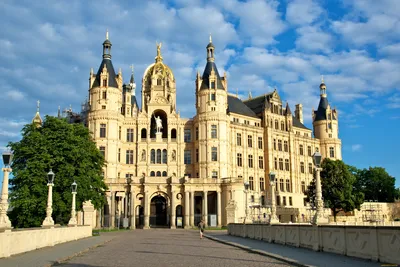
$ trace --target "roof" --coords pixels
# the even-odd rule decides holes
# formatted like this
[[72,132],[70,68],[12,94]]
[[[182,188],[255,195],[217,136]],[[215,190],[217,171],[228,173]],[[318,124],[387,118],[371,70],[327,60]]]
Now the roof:
[[258,116],[247,106],[239,99],[236,97],[229,95],[228,96],[228,113],[231,113],[229,112],[240,114],[246,116],[258,118]]
[[290,109],[288,102],[286,105],[285,114],[286,115],[292,115],[292,113]]
[[103,69],[104,65],[106,65],[107,70],[109,74],[109,78],[108,85],[109,87],[113,87],[118,88],[117,82],[116,80],[116,76],[114,68],[110,59],[104,58],[106,59],[103,59],[98,70],[97,75],[96,73],[96,78],[91,88],[100,86],[100,75]]
[[248,107],[256,114],[262,113],[264,109],[264,107],[266,100],[268,100],[272,94],[273,93],[269,93],[258,97],[243,101],[244,104]]
[[292,123],[294,127],[300,128],[308,130],[312,130],[308,128],[303,124],[295,117],[293,115],[292,122],[294,123]]
[[[319,104],[317,111],[314,111],[315,117],[315,121],[327,120],[326,111],[326,110],[328,106],[329,105],[328,100],[326,96],[321,96]],[[334,120],[337,120],[335,119],[337,118],[333,117]]]
[[224,89],[224,87],[222,83],[221,78],[218,72],[218,70],[215,63],[210,61],[208,62],[207,63],[205,69],[202,76],[202,83],[200,89],[201,90],[205,89],[209,89],[209,77],[211,74],[212,69],[214,69],[217,78],[216,83],[217,81],[216,85],[217,89]]

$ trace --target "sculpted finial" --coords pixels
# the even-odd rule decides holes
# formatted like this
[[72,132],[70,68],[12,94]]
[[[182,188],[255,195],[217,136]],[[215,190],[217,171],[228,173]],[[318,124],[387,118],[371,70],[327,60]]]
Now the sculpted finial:
[[110,39],[109,38],[109,33],[107,28],[106,33],[106,40]]
[[322,74],[321,77],[321,83],[324,83],[324,78]]
[[133,75],[134,72],[134,65],[132,64],[131,63],[130,68],[132,72]]
[[212,43],[212,37],[210,32],[209,38],[209,42]]
[[160,42],[161,43],[156,42],[157,50],[157,56],[160,57],[161,55],[161,51],[162,43]]

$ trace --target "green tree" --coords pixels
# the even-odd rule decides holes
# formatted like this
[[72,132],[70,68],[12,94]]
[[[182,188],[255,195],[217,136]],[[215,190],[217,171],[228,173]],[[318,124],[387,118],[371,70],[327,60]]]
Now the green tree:
[[[356,209],[360,209],[360,205],[363,203],[364,199],[363,193],[356,190],[356,178],[353,174],[356,168],[346,165],[343,161],[339,160],[334,161],[327,158],[323,160],[321,166],[322,170],[320,174],[322,190],[322,194],[325,206],[331,208],[334,216],[334,220],[336,221],[336,215],[341,211],[347,212]],[[306,200],[311,201],[315,200],[315,182],[313,181],[308,187],[305,193],[306,195]]]
[[10,180],[10,205],[13,209],[10,213],[10,218],[14,227],[39,227],[46,215],[48,189],[47,184],[47,174],[51,168],[55,174],[53,193],[53,218],[55,223],[66,224],[70,217],[72,198],[71,185],[74,180],[78,185],[76,200],[77,209],[80,210],[84,201],[91,200],[96,208],[100,208],[105,203],[105,192],[106,186],[102,178],[102,168],[105,160],[91,138],[88,130],[83,124],[70,124],[64,119],[46,116],[42,127],[38,128],[33,124],[26,125],[22,130],[22,139],[18,142],[14,142],[7,145],[14,151],[14,159],[12,165],[14,178]]
[[381,202],[394,202],[397,194],[395,186],[395,178],[389,175],[384,168],[380,167],[370,167],[367,169],[359,170],[357,174],[356,173],[358,187],[364,194],[366,200],[371,200]]

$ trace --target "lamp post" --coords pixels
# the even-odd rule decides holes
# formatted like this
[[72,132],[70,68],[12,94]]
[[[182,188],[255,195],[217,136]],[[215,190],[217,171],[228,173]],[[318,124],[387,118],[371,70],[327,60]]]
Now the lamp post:
[[[125,208],[124,217],[123,226],[124,228],[128,228],[129,226],[128,212],[130,205],[128,204],[130,204],[129,200],[132,201],[132,199],[129,195],[130,191],[130,185],[132,181],[132,179],[129,174],[129,176],[126,177],[127,183],[127,187],[125,201]],[[130,216],[132,213],[132,211],[130,211]]]
[[77,187],[77,183],[74,181],[71,186],[72,196],[72,204],[71,213],[71,217],[68,224],[70,226],[77,226],[76,213],[76,201]]
[[276,205],[275,200],[276,202],[275,191],[275,180],[276,176],[274,172],[270,172],[269,174],[271,190],[271,214],[269,223],[272,224],[274,224],[279,223],[279,219],[277,218],[276,211]]
[[244,222],[242,223],[246,224],[246,221],[248,217],[248,195],[249,183],[247,180],[245,183],[244,181],[245,195],[245,215]]
[[323,216],[323,206],[324,206],[322,198],[322,190],[321,186],[320,173],[321,169],[320,166],[322,158],[322,156],[319,152],[315,152],[313,156],[313,160],[315,168],[316,176],[316,200],[315,202],[316,206],[316,210],[315,214],[313,218],[313,224],[315,224],[328,223],[328,219]]
[[4,166],[4,168],[2,168],[4,175],[2,187],[0,205],[0,229],[10,229],[11,227],[11,223],[7,215],[8,207],[8,186],[9,174],[12,170],[10,166],[12,161],[13,155],[14,154],[10,151],[5,151],[2,155]]
[[54,183],[54,178],[55,174],[53,172],[51,168],[48,174],[47,173],[48,182],[47,187],[48,185],[48,198],[46,212],[46,217],[43,222],[42,225],[42,227],[50,227],[54,226],[54,222],[52,218],[52,187],[54,186],[53,181]]

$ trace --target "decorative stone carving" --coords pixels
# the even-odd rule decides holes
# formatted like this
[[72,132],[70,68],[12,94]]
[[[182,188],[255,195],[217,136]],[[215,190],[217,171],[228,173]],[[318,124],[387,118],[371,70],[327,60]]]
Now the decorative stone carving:
[[144,162],[146,161],[146,152],[143,148],[141,156],[141,161]]
[[180,200],[183,198],[182,194],[180,193],[179,192],[176,196],[177,199]]
[[176,161],[176,150],[173,150],[172,153],[172,161]]

